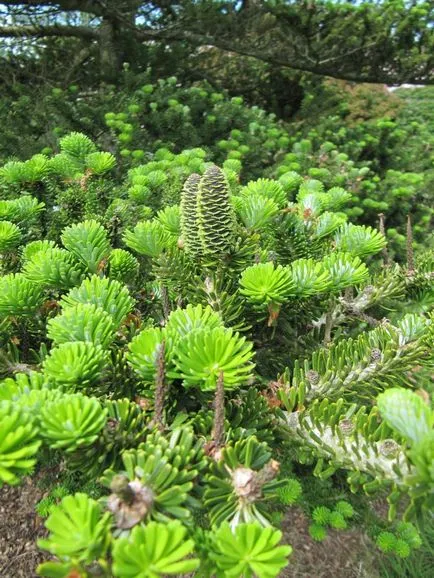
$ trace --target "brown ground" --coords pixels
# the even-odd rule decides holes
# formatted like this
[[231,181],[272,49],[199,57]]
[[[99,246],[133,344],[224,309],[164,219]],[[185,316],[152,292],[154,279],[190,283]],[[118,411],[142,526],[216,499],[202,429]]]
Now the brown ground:
[[[292,545],[293,551],[290,564],[281,574],[281,578],[379,578],[374,568],[373,546],[359,530],[351,530],[343,532],[330,531],[325,541],[321,543],[313,542],[308,533],[308,521],[301,510],[297,508],[290,508],[284,522],[284,542]],[[44,535],[43,521],[35,513],[34,506],[42,497],[42,492],[29,480],[25,480],[21,486],[13,488],[6,486],[0,489],[0,578],[36,578],[35,568],[42,561],[44,556],[36,547],[36,540]]]
[[342,531],[328,530],[328,537],[322,542],[316,542],[311,539],[308,531],[309,521],[300,509],[294,507],[289,509],[283,524],[284,538],[283,542],[291,545],[293,550],[288,567],[282,571],[280,578],[380,578],[375,568],[375,548],[369,538],[358,529],[353,529]]
[[37,539],[44,535],[43,521],[35,514],[34,506],[42,498],[42,492],[29,480],[25,480],[22,485],[17,487],[3,486],[0,490],[0,578],[36,578],[35,568],[43,559],[43,555],[38,549],[35,543]]

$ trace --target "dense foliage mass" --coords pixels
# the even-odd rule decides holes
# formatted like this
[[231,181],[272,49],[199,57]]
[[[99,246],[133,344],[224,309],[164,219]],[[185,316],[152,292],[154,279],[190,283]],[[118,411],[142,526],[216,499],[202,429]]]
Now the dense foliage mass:
[[[268,578],[299,573],[290,564],[297,553],[298,521],[306,522],[306,541],[323,542],[361,535],[380,578],[427,578],[432,576],[434,459],[433,369],[434,365],[434,89],[434,4],[428,1],[394,0],[136,1],[31,0],[0,3],[0,357],[0,485],[18,486],[27,478],[46,491],[35,507],[46,528],[38,543],[44,562],[34,571],[49,578],[196,576],[206,578]],[[398,89],[366,83],[424,83],[424,88]],[[361,561],[356,574],[371,575]]]
[[[152,73],[139,77],[125,76],[126,87],[119,92],[112,86],[89,94],[73,85],[68,90],[54,89],[43,95],[35,108],[29,96],[13,97],[2,117],[4,136],[0,143],[0,154],[4,159],[0,182],[7,197],[11,187],[38,188],[41,199],[62,208],[75,185],[68,192],[47,190],[47,172],[37,173],[32,167],[44,162],[39,153],[50,156],[58,147],[58,139],[72,131],[86,133],[104,150],[108,150],[118,159],[117,167],[109,179],[97,179],[101,167],[83,166],[77,168],[59,165],[65,157],[57,157],[49,163],[63,178],[95,169],[89,179],[101,199],[97,208],[92,194],[94,208],[89,208],[89,196],[74,192],[75,219],[108,209],[108,199],[124,197],[125,191],[112,193],[114,187],[128,188],[130,198],[146,202],[146,191],[176,188],[188,172],[181,170],[160,177],[171,182],[170,186],[137,174],[145,164],[153,174],[155,168],[165,171],[164,148],[180,156],[178,165],[184,162],[183,151],[200,147],[206,160],[211,159],[218,164],[237,167],[244,182],[262,177],[277,179],[285,186],[294,178],[311,179],[312,186],[343,187],[352,195],[342,210],[357,223],[376,227],[379,213],[385,215],[387,237],[390,251],[400,261],[405,251],[405,234],[407,214],[414,216],[414,243],[432,246],[433,209],[432,190],[434,182],[432,120],[431,109],[434,98],[432,89],[398,91],[393,96],[384,89],[327,82],[315,87],[307,84],[301,108],[291,123],[284,123],[257,106],[247,107],[242,97],[231,97],[205,83],[184,86],[173,77],[152,82]],[[68,213],[58,230],[69,223],[72,214]],[[17,164],[17,152],[23,160],[36,153],[34,158]],[[155,159],[164,161],[159,167],[152,163]],[[30,104],[33,121],[29,126]]]
[[[59,471],[61,481],[39,505],[49,533],[39,546],[55,557],[38,568],[40,576],[162,576],[195,573],[199,576],[276,577],[288,562],[291,546],[281,544],[280,526],[285,509],[298,501],[313,519],[309,530],[313,540],[323,540],[329,528],[344,530],[357,517],[362,520],[372,498],[388,497],[389,522],[370,513],[367,529],[380,550],[403,559],[422,543],[413,521],[425,517],[433,505],[433,413],[429,400],[434,340],[433,251],[426,247],[415,251],[411,218],[398,212],[397,225],[405,239],[400,265],[389,251],[383,223],[357,224],[352,219],[364,205],[358,184],[370,172],[326,142],[317,155],[313,137],[293,142],[283,127],[260,110],[244,108],[241,99],[228,100],[211,90],[178,88],[171,80],[138,90],[123,112],[105,114],[114,147],[110,153],[80,132],[65,134],[54,151],[46,150],[24,161],[9,161],[1,168],[0,235],[0,318],[2,355],[0,361],[0,481],[11,485],[48,464]],[[182,148],[189,137],[192,147]]]

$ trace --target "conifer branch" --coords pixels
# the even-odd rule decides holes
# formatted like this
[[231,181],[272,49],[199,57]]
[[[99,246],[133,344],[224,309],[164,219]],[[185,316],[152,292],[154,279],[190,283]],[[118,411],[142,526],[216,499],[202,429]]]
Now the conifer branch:
[[[311,449],[314,456],[320,460],[315,471],[321,477],[327,477],[339,468],[343,468],[357,473],[349,478],[356,483],[361,473],[368,474],[374,479],[372,486],[380,487],[383,482],[386,486],[391,483],[404,489],[407,484],[406,480],[412,473],[412,468],[407,459],[403,448],[393,440],[379,438],[376,431],[370,434],[367,430],[373,428],[367,415],[360,416],[354,421],[360,421],[363,426],[359,426],[347,419],[339,419],[339,412],[333,415],[333,410],[327,412],[325,403],[320,405],[324,405],[324,412],[319,411],[319,404],[312,411],[294,412],[286,416],[287,423],[294,440]],[[375,429],[379,427],[377,422]]]
[[407,373],[415,363],[421,364],[428,363],[428,347],[424,339],[426,326],[416,328],[412,323],[417,321],[410,315],[407,326],[394,327],[387,324],[382,324],[372,330],[361,335],[356,339],[347,339],[334,344],[329,348],[322,348],[313,353],[311,362],[306,361],[302,364],[295,362],[290,391],[297,392],[299,404],[310,403],[317,399],[329,398],[334,399],[347,394],[353,396],[371,394],[377,390],[382,390],[389,385],[409,385],[411,381]]
[[7,38],[27,38],[60,37],[69,37],[86,38],[90,40],[98,39],[100,35],[98,29],[85,26],[78,26],[56,25],[45,26],[39,25],[20,26],[4,26],[0,27],[0,37]]

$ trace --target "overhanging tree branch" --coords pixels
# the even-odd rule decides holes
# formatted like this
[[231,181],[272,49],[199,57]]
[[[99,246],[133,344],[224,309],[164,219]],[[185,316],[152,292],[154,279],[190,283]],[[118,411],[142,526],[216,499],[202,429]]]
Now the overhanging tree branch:
[[99,35],[99,30],[84,26],[58,26],[54,25],[50,26],[17,26],[10,26],[0,27],[0,37],[7,38],[31,38],[54,37],[73,37],[93,39],[98,39]]
[[48,0],[44,0],[40,1],[36,0],[7,0],[1,3],[6,6],[33,7],[38,7],[42,8],[46,7],[55,8],[66,12],[73,11],[88,13],[98,16],[103,16],[108,12],[104,5],[106,3],[95,0],[57,0],[52,1]]
[[[357,67],[352,70],[344,70],[337,65],[338,61],[344,61],[354,53],[375,48],[374,42],[364,47],[359,47],[350,53],[345,53],[316,61],[307,54],[302,55],[300,48],[296,54],[287,57],[282,56],[283,50],[269,53],[253,45],[247,46],[235,40],[227,40],[219,36],[214,37],[210,35],[200,34],[186,30],[175,29],[169,30],[158,30],[135,30],[135,36],[142,41],[157,40],[164,41],[168,43],[172,42],[187,41],[199,48],[208,46],[236,54],[251,57],[276,66],[309,72],[320,75],[333,77],[349,81],[360,82],[393,84],[403,82],[401,70],[385,69],[381,70],[375,69],[361,70]],[[413,75],[407,75],[405,81],[411,83],[419,83],[434,84],[434,72],[428,64],[424,70],[415,70]]]
[[[133,0],[7,0],[0,5],[10,9],[10,17],[0,29],[0,37],[18,38],[67,36],[97,40],[100,46],[101,67],[105,69],[113,65],[118,71],[123,61],[133,62],[136,54],[135,46],[151,41],[172,44],[180,42],[194,50],[208,47],[257,59],[276,67],[283,67],[350,81],[395,84],[406,82],[417,84],[434,84],[434,30],[431,24],[433,12],[411,15],[390,0],[385,0],[363,7],[356,5],[336,10],[328,3],[320,1],[307,4],[298,0],[289,0],[272,8],[266,2],[245,3],[242,10],[234,10],[235,3],[226,3],[223,11],[221,2],[205,2],[185,1],[174,3],[163,0],[144,2]],[[45,22],[48,8],[59,11],[59,18],[64,18],[61,13],[75,12],[94,15],[98,20],[95,25],[81,26],[60,25],[56,15],[50,17],[51,25]],[[16,23],[17,10],[19,18],[24,18],[24,25]],[[39,12],[40,7],[41,25],[38,24]],[[36,17],[35,25],[30,17]]]

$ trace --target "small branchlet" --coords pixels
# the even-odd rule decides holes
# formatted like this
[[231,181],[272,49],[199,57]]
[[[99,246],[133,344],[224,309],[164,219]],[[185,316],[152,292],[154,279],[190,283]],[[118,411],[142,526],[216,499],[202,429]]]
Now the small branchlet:
[[325,322],[324,339],[323,341],[324,345],[328,345],[331,341],[331,337],[333,325],[333,313],[334,312],[330,311],[326,313]]
[[268,307],[269,317],[268,316],[267,326],[270,327],[274,327],[277,325],[277,321],[280,313],[281,307],[281,305],[277,303],[270,303]]
[[261,470],[257,471],[244,467],[237,467],[232,473],[232,482],[235,493],[242,502],[247,503],[252,503],[260,499],[262,495],[262,489],[264,485],[275,479],[279,472],[280,468],[280,464],[275,460],[270,460]]
[[224,386],[224,376],[223,371],[220,374],[216,384],[215,403],[214,410],[215,414],[214,421],[214,426],[212,434],[215,449],[220,449],[224,445],[225,433],[225,409]]
[[165,372],[165,349],[166,351],[165,341],[163,340],[160,347],[156,362],[157,369],[156,373],[155,382],[156,387],[155,392],[155,406],[154,423],[160,431],[164,431],[164,409],[166,393]]
[[414,259],[413,239],[413,235],[411,215],[408,213],[407,220],[407,240],[406,244],[407,262],[407,271],[410,276],[414,275],[415,270]]
[[112,493],[116,495],[120,499],[127,504],[131,505],[134,500],[134,492],[129,483],[128,479],[125,475],[119,474],[114,476],[110,486]]
[[143,485],[137,480],[129,482],[127,477],[123,475],[116,475],[113,479],[110,487],[113,493],[108,497],[107,504],[108,510],[113,513],[116,526],[121,529],[129,529],[139,523],[148,515],[152,508],[154,501],[154,495],[151,489]]
[[[386,238],[385,217],[384,213],[379,213],[378,218],[379,216],[379,230],[382,235]],[[383,266],[387,267],[390,263],[390,259],[387,248],[387,244],[382,250],[383,262]]]
[[353,310],[349,308],[348,312],[350,316],[353,316],[357,318],[371,327],[376,327],[380,325],[381,321],[363,312]]
[[171,310],[167,287],[163,284],[161,284],[161,298],[163,311],[164,319],[167,320],[170,314]]

